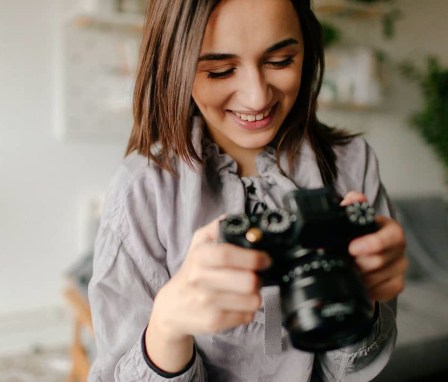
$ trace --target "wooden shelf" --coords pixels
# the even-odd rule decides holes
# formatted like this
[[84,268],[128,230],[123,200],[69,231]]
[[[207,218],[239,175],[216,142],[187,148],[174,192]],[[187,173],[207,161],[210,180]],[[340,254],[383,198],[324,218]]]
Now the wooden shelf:
[[[385,14],[388,9],[388,4],[384,3],[378,4],[370,4],[346,0],[314,0],[314,7],[315,11],[318,16],[343,16],[358,19],[380,18]],[[144,22],[144,15],[139,14],[125,13],[121,14],[117,12],[103,15],[79,15],[75,17],[72,22],[76,27],[83,28],[88,28],[105,30],[116,29],[126,29],[135,32],[141,32]]]
[[345,16],[357,19],[379,18],[383,16],[387,10],[387,4],[374,4],[360,3],[348,0],[315,0],[314,5],[315,11],[318,16]]
[[[346,0],[314,0],[314,7],[315,11],[318,16],[343,16],[360,19],[377,18],[382,17],[388,9],[389,5],[385,3],[370,4]],[[114,12],[109,14],[101,14],[77,15],[73,20],[74,25],[80,28],[90,28],[106,30],[109,29],[127,29],[136,32],[141,32],[144,22],[144,15],[139,14]]]
[[320,111],[336,110],[352,112],[370,112],[378,110],[379,106],[377,105],[364,104],[348,103],[334,102],[330,102],[318,101],[318,106]]
[[144,20],[143,16],[137,15],[114,15],[107,15],[103,16],[95,15],[79,15],[73,18],[72,23],[75,27],[83,29],[91,29],[108,31],[117,30],[133,33],[141,33],[143,28]]

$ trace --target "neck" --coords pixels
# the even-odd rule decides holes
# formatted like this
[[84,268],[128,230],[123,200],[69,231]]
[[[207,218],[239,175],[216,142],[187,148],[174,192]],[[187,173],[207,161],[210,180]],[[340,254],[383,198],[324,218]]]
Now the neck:
[[256,166],[256,160],[257,156],[262,150],[262,148],[245,148],[232,144],[223,144],[219,136],[213,136],[212,132],[207,128],[206,132],[211,140],[212,140],[219,146],[220,150],[230,156],[237,163],[238,167],[238,175],[242,177],[245,176],[257,176],[258,172]]
[[238,165],[238,175],[241,177],[245,177],[256,176],[259,174],[258,173],[254,160],[254,163],[249,166],[247,165],[243,166],[239,164]]
[[237,150],[227,150],[225,153],[235,160],[238,166],[238,175],[241,177],[258,176],[258,171],[256,167],[256,160],[257,156],[261,150],[260,149],[254,150],[242,149]]

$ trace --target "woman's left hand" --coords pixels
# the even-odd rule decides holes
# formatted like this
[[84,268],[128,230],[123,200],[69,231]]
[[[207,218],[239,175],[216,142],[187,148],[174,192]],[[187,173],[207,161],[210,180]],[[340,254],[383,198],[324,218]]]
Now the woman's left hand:
[[[377,216],[376,221],[379,227],[377,232],[354,239],[349,246],[349,253],[353,256],[361,274],[362,280],[369,296],[372,301],[381,301],[385,302],[394,298],[404,289],[405,279],[405,273],[408,266],[408,259],[404,256],[405,242],[404,231],[397,221],[391,218],[383,216]],[[367,201],[366,196],[357,192],[349,192],[344,198],[340,205],[347,205],[356,202],[360,202]]]

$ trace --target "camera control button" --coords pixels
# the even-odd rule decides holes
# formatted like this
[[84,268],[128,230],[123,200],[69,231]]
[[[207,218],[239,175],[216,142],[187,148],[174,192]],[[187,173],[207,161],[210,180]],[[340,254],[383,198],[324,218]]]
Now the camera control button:
[[251,228],[247,231],[245,236],[247,240],[251,243],[255,243],[260,242],[263,236],[263,232],[259,229],[254,227],[252,228]]
[[275,210],[267,210],[261,215],[260,224],[261,227],[264,231],[272,233],[282,233],[287,231],[291,227],[291,222],[289,218],[289,214],[284,210],[279,209]]

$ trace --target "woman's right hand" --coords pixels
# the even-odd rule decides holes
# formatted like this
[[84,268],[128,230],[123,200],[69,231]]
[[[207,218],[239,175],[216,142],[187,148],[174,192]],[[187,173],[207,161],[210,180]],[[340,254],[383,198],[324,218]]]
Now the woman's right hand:
[[159,349],[162,342],[171,350],[170,355],[173,359],[173,346],[179,350],[183,347],[192,351],[192,336],[200,334],[213,334],[243,324],[249,323],[260,306],[261,302],[259,279],[256,272],[268,268],[271,263],[269,256],[261,251],[242,248],[231,244],[218,242],[219,218],[207,225],[197,230],[193,237],[189,251],[180,269],[159,292],[155,300],[146,338],[147,349],[151,359],[158,365],[157,361],[153,357],[159,359],[159,363],[165,363],[161,357],[155,356],[154,348],[150,344],[157,345]]

